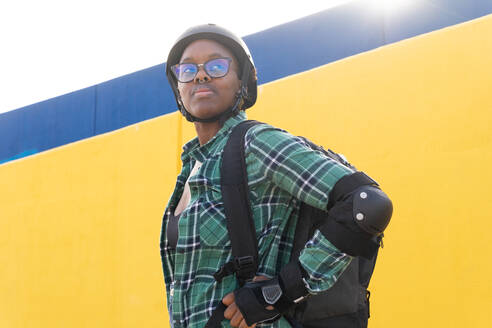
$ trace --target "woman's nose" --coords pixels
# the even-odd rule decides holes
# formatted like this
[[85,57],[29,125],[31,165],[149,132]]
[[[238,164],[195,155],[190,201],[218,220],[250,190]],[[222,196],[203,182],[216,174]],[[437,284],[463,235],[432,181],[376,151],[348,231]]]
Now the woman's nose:
[[194,82],[197,83],[202,83],[210,81],[211,79],[206,72],[203,66],[199,66],[198,69],[198,71],[195,77]]

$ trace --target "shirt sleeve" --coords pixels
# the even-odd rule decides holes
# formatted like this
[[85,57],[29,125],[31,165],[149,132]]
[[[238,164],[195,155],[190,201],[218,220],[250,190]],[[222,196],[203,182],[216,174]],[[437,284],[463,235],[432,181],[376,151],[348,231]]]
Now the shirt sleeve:
[[[282,130],[266,125],[259,125],[249,130],[246,139],[246,146],[248,150],[254,157],[255,170],[260,172],[273,183],[294,197],[312,206],[323,210],[327,209],[330,193],[337,181],[344,176],[353,173],[352,170],[330,158],[319,151],[313,150],[300,138],[294,136]],[[306,281],[308,289],[313,294],[330,288],[351,262],[352,257],[340,251],[317,230],[313,237],[306,245],[299,258],[301,264],[308,274]]]

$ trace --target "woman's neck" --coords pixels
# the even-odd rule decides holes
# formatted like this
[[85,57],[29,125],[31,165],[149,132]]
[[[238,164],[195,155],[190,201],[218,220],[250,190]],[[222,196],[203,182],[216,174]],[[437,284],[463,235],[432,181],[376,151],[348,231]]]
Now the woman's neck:
[[218,121],[214,121],[216,122],[210,122],[206,123],[202,122],[194,122],[195,127],[197,135],[200,145],[202,145],[206,144],[209,140],[215,136],[220,129],[221,129],[222,125],[220,125]]

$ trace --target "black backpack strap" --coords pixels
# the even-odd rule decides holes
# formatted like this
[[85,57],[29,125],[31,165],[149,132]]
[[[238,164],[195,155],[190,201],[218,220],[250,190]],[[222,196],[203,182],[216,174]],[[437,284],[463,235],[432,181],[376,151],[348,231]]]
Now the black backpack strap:
[[225,319],[224,315],[224,311],[225,311],[227,307],[223,304],[225,303],[220,302],[217,306],[212,313],[212,314],[208,321],[204,327],[205,328],[220,328],[221,326],[221,322]]
[[244,142],[245,134],[251,127],[260,123],[260,122],[248,120],[240,123],[233,129],[226,144],[222,158],[221,171],[221,190],[227,222],[228,233],[231,241],[233,260],[225,264],[214,276],[216,280],[220,282],[224,276],[236,273],[236,277],[241,285],[248,281],[253,279],[256,273],[258,265],[258,246],[254,224],[251,213],[245,158]]
[[[227,223],[227,227],[231,243],[233,259],[225,264],[214,274],[214,278],[219,282],[226,276],[236,273],[240,286],[254,278],[258,267],[258,243],[256,237],[256,233],[251,213],[245,158],[244,141],[245,135],[249,128],[261,122],[247,120],[234,127],[224,149],[221,167],[221,189]],[[210,328],[221,327],[221,322],[224,318],[225,305],[221,302],[214,310],[210,318],[205,327]]]

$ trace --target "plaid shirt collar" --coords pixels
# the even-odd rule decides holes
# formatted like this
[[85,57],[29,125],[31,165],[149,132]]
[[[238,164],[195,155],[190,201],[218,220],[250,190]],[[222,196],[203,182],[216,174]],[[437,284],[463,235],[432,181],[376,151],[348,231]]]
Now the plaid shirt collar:
[[229,134],[234,127],[243,121],[247,119],[244,111],[239,111],[238,114],[228,119],[214,137],[213,137],[204,145],[200,146],[199,141],[197,136],[183,146],[183,152],[181,156],[181,161],[186,162],[190,157],[202,163],[213,154],[216,144],[225,136]]

